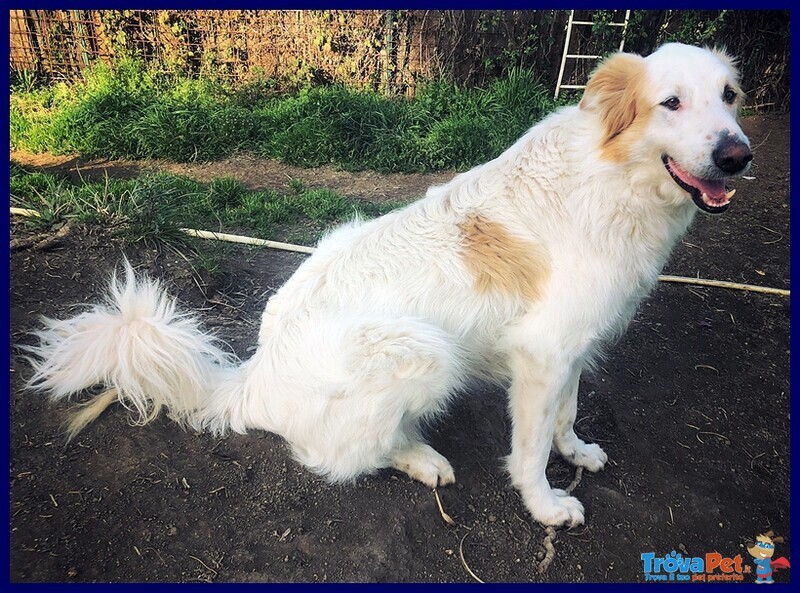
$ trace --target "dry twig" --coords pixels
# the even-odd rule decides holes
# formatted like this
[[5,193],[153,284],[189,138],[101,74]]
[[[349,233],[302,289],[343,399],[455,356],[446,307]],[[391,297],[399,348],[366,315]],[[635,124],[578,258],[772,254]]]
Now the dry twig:
[[[556,554],[554,543],[557,537],[557,532],[553,526],[547,526],[545,530],[546,535],[542,543],[545,550],[545,556],[540,562],[538,568],[539,574],[544,574],[548,569]],[[578,467],[573,480],[565,490],[569,496],[579,484],[582,478],[583,471],[583,467]]]
[[439,511],[444,521],[450,525],[455,526],[456,523],[449,514],[444,511],[439,494],[437,488],[434,488],[433,490]]
[[459,555],[462,563],[464,567],[473,579],[480,583],[484,583],[472,570],[467,563],[464,556],[463,549],[464,542],[469,534],[471,532],[467,531],[467,532],[462,538],[459,545]]
[[686,277],[665,275],[660,275],[659,280],[663,282],[668,282],[690,284],[702,286],[707,286],[731,289],[784,296],[790,296],[790,291],[788,290],[769,287],[764,287],[746,284],[725,281]]

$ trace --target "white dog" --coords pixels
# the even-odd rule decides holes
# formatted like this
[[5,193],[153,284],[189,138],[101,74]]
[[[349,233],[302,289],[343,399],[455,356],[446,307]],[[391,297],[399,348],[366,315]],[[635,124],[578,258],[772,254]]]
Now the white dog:
[[604,61],[594,73],[579,105],[563,108],[541,121],[499,157],[428,191],[424,199],[375,220],[348,224],[332,233],[265,306],[256,354],[241,364],[218,348],[193,317],[182,314],[154,280],[136,279],[129,264],[124,282],[113,280],[108,302],[67,321],[47,320],[34,352],[32,386],[59,400],[101,383],[109,388],[72,418],[71,437],[116,399],[136,413],[141,424],[151,420],[163,406],[173,418],[191,427],[219,432],[264,429],[285,437],[300,462],[333,480],[345,480],[385,467],[395,467],[432,488],[455,481],[449,462],[421,439],[420,423],[440,413],[469,377],[489,378],[508,385],[513,429],[508,471],[535,520],[548,525],[583,523],[584,509],[577,499],[549,486],[545,471],[551,446],[573,464],[598,472],[608,459],[600,446],[583,442],[574,431],[579,375],[605,341],[624,330],[641,299],[651,290],[674,245],[690,224],[698,207],[709,212],[725,211],[734,191],[725,191],[726,178],[747,172],[752,154],[736,119],[742,96],[733,62],[724,52],[670,43],[646,58],[621,52]]

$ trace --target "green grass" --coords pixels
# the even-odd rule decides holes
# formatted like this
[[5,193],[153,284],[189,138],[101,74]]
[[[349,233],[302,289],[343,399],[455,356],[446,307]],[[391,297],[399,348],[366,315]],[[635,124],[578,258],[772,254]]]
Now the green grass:
[[415,99],[387,98],[374,92],[353,90],[341,86],[309,87],[289,96],[253,92],[248,88],[232,88],[207,80],[158,76],[132,61],[121,61],[113,70],[101,65],[91,69],[82,81],[39,89],[21,83],[12,87],[10,117],[12,148],[64,154],[76,152],[90,157],[129,158],[157,157],[180,161],[215,160],[243,149],[292,164],[311,167],[330,163],[349,170],[365,169],[412,172],[447,168],[462,169],[479,164],[499,154],[555,105],[548,91],[529,70],[514,69],[485,89],[467,89],[443,82],[430,82],[422,86]]
[[28,170],[11,161],[10,184],[11,205],[38,211],[41,217],[27,219],[27,224],[46,227],[69,219],[114,229],[129,240],[172,245],[186,243],[186,236],[180,229],[186,227],[248,234],[262,238],[284,240],[301,237],[309,244],[314,243],[326,230],[357,215],[368,218],[383,214],[401,205],[397,202],[374,203],[348,198],[328,189],[306,189],[300,182],[294,182],[283,192],[250,190],[235,179],[227,178],[216,179],[211,184],[202,184],[188,178],[165,173],[151,174],[128,180],[105,178],[101,181],[86,181],[74,182],[64,177]]

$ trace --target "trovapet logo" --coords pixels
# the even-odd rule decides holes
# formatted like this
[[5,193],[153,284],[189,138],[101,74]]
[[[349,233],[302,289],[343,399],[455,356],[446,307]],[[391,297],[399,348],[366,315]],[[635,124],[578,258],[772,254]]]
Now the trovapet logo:
[[775,537],[772,531],[757,536],[753,545],[745,547],[751,557],[746,560],[740,554],[730,557],[717,552],[710,552],[700,556],[686,556],[674,550],[663,556],[658,556],[652,552],[641,553],[641,557],[645,581],[652,582],[660,581],[687,582],[720,582],[753,581],[752,573],[755,572],[755,583],[774,583],[772,576],[776,570],[790,569],[790,563],[786,557],[773,558],[775,551],[775,544],[784,542],[783,537]]
[[741,555],[726,557],[716,552],[707,553],[703,556],[685,557],[680,553],[673,550],[665,556],[661,557],[652,552],[641,553],[645,581],[721,582],[730,581],[741,581],[745,579],[744,574],[751,572],[751,567],[745,563]]

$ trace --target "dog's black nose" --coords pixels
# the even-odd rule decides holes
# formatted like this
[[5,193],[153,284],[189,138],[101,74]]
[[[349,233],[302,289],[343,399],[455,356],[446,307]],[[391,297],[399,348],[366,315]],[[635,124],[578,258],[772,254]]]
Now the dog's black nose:
[[732,136],[729,136],[720,141],[712,154],[713,159],[717,167],[726,173],[733,174],[742,171],[753,158],[752,154],[748,145],[737,138]]

